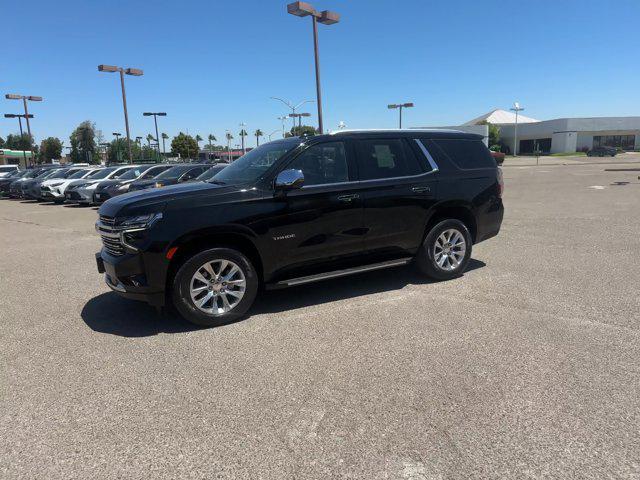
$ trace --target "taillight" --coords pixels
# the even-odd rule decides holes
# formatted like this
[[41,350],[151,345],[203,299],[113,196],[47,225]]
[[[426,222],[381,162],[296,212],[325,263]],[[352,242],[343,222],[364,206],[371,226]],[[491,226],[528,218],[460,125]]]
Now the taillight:
[[498,167],[497,170],[498,189],[498,193],[499,197],[502,197],[504,190],[504,184],[503,175],[502,171],[500,167]]

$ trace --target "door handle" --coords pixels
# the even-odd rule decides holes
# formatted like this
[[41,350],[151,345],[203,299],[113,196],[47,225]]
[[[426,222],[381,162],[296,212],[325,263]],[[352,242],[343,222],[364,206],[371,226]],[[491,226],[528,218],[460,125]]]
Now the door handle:
[[412,191],[416,193],[430,193],[431,191],[430,187],[426,186],[417,186],[412,188]]
[[348,203],[354,200],[359,198],[359,195],[357,194],[350,194],[346,195],[342,195],[337,197],[338,200],[342,202]]

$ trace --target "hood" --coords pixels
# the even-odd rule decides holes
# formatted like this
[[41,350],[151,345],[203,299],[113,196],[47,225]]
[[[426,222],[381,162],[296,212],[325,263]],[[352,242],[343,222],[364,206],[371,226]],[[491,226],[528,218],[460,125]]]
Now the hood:
[[163,210],[166,203],[178,199],[185,199],[205,195],[209,196],[214,195],[222,195],[226,193],[238,191],[240,187],[234,186],[224,186],[203,182],[195,183],[184,183],[156,189],[151,189],[135,191],[114,197],[106,201],[99,209],[99,214],[114,217],[148,213],[149,210]]

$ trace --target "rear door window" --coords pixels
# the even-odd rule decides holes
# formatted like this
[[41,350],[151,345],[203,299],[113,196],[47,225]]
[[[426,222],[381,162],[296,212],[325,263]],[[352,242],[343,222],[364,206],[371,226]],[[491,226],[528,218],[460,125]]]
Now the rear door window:
[[369,180],[412,176],[422,174],[423,170],[418,160],[411,150],[402,139],[366,139],[357,141],[357,147],[358,165],[360,180]]
[[453,139],[433,139],[432,142],[454,165],[461,169],[495,168],[496,163],[487,148],[481,140]]

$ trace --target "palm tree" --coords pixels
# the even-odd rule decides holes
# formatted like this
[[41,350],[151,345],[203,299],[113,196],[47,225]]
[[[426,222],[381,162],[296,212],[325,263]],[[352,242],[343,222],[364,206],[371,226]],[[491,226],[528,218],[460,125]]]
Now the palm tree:
[[258,147],[259,145],[259,137],[264,135],[262,131],[259,129],[257,129],[254,133],[255,137],[256,135],[256,141]]
[[231,156],[230,143],[233,138],[234,138],[232,134],[228,131],[227,131],[225,135],[225,137],[227,141],[227,147],[229,159],[229,162],[231,162]]
[[199,147],[199,142],[203,140],[203,139],[198,133],[195,137],[196,142],[198,146],[198,152],[200,148]]
[[244,154],[245,148],[245,136],[249,135],[248,134],[245,129],[241,129],[241,130],[239,133],[240,137],[241,135],[242,145],[242,150]]
[[163,146],[163,155],[166,156],[165,140],[169,139],[169,137],[166,133],[162,133],[161,135]]
[[212,134],[210,134],[208,135],[209,147],[209,154],[211,154],[213,150],[212,143],[213,141],[217,141],[216,137]]
[[146,137],[146,139],[148,143],[150,149],[151,141],[155,141],[155,137],[151,134],[148,134]]

